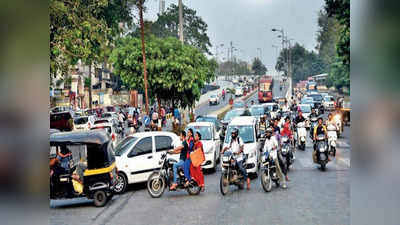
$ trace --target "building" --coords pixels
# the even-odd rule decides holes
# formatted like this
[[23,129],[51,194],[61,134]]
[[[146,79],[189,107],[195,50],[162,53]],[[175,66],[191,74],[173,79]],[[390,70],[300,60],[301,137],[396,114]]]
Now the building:
[[165,11],[165,0],[159,0],[159,13],[160,15],[164,13]]

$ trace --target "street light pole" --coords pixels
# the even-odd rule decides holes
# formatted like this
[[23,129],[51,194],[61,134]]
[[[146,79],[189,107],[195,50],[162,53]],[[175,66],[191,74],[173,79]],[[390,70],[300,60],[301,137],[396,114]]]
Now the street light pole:
[[179,38],[182,43],[184,42],[183,31],[183,13],[182,4],[182,0],[180,0],[178,1],[179,7]]

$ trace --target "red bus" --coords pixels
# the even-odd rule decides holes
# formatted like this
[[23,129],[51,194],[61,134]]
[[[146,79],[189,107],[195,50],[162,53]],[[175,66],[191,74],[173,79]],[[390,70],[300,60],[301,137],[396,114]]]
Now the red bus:
[[272,102],[273,98],[272,89],[273,84],[273,80],[271,76],[264,76],[259,79],[258,92],[258,99],[259,103]]

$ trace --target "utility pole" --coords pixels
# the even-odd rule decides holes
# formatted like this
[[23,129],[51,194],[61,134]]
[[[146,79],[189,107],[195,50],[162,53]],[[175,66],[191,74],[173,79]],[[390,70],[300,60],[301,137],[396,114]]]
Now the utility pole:
[[179,27],[179,38],[182,43],[184,43],[183,30],[183,17],[182,0],[179,0]]
[[146,113],[148,116],[149,112],[149,108],[148,93],[147,71],[146,64],[145,44],[144,37],[144,31],[143,12],[143,5],[144,1],[143,0],[139,0],[137,4],[138,4],[140,21],[141,35],[142,50],[143,64],[144,81],[145,93],[145,103]]

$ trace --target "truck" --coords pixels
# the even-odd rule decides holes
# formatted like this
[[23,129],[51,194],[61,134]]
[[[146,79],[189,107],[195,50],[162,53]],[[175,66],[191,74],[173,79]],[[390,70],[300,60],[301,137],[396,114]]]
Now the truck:
[[310,91],[316,90],[316,83],[317,82],[309,81],[307,85],[307,90]]
[[272,102],[273,98],[272,88],[273,86],[273,80],[272,76],[266,76],[268,75],[264,76],[259,79],[258,88],[258,99],[259,103]]

